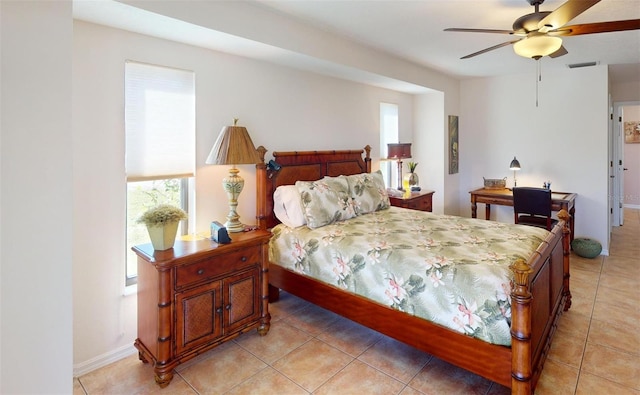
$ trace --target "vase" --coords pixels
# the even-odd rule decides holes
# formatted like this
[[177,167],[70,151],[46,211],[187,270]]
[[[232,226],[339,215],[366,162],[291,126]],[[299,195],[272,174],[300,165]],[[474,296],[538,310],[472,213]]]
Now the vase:
[[405,177],[408,182],[410,188],[419,186],[419,178],[417,174],[418,173],[412,172],[407,174],[406,173]]
[[166,250],[173,248],[175,241],[176,236],[179,222],[170,222],[162,225],[156,226],[147,226],[147,228],[151,242],[155,250],[161,251]]

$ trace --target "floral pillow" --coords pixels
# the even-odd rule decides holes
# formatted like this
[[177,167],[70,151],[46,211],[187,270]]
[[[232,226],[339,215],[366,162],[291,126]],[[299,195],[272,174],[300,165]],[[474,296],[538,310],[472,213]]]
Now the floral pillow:
[[364,173],[352,175],[346,177],[350,190],[351,196],[354,200],[356,208],[357,215],[364,214],[388,208],[390,203],[382,175],[381,170],[371,173]]
[[337,177],[324,177],[323,179],[315,181],[297,181],[295,184],[300,193],[303,212],[308,228],[316,228],[330,224],[341,220],[345,220],[356,216],[354,205],[349,192],[349,187],[345,176]]

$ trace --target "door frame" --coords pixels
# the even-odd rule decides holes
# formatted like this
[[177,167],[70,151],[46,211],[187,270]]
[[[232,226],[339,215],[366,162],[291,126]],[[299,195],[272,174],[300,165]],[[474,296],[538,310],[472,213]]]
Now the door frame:
[[613,152],[612,164],[613,188],[614,193],[611,199],[613,212],[612,222],[611,226],[622,226],[624,221],[624,175],[623,171],[624,165],[624,152],[623,107],[630,106],[640,106],[640,101],[622,101],[613,103],[613,132],[611,135],[611,141]]

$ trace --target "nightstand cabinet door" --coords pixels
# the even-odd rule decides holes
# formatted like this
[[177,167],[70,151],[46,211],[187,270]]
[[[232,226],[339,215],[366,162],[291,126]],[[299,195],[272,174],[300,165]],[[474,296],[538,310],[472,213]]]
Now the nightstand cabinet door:
[[233,332],[242,327],[255,321],[260,318],[260,298],[258,293],[260,281],[260,273],[258,267],[252,269],[229,277],[223,280],[223,289],[225,290],[224,323],[224,328],[225,334]]
[[223,301],[221,289],[221,282],[214,282],[176,294],[176,354],[180,354],[186,350],[211,342],[222,335]]

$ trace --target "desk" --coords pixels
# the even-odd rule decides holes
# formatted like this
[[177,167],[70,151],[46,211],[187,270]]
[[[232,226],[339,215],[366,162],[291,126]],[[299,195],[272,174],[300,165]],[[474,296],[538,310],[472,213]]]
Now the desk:
[[[513,206],[513,194],[511,189],[492,189],[480,188],[470,192],[471,198],[472,217],[477,219],[477,203],[485,203],[485,219],[490,220],[491,204],[507,206]],[[552,192],[552,211],[566,210],[570,215],[570,219],[571,241],[574,237],[575,199],[577,195],[575,193],[559,192]]]

